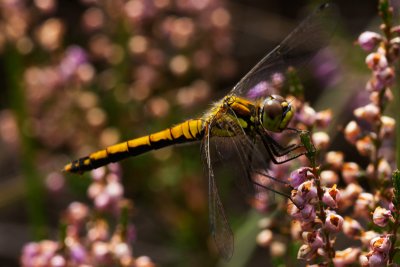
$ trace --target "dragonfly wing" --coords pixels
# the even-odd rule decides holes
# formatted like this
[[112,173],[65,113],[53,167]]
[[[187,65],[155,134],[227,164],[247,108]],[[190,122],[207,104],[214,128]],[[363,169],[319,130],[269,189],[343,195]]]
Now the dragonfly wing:
[[327,45],[330,33],[332,32],[335,24],[334,19],[336,16],[336,9],[332,3],[325,3],[318,8],[310,15],[296,28],[276,47],[251,69],[238,83],[232,90],[231,94],[242,96],[249,98],[257,98],[261,96],[249,93],[259,84],[270,80],[272,75],[276,73],[285,74],[289,66],[298,68],[312,58],[319,50]]
[[210,230],[220,255],[225,259],[229,260],[232,257],[234,249],[234,242],[233,233],[230,227],[226,217],[222,203],[220,199],[218,189],[216,185],[211,159],[210,150],[210,134],[208,130],[202,144],[202,155],[206,173],[208,174],[209,190],[209,216]]

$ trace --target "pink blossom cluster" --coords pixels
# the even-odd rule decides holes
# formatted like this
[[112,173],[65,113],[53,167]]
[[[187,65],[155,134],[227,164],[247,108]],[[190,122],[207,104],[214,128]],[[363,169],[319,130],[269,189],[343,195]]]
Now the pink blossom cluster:
[[88,194],[93,206],[79,202],[70,203],[61,220],[59,240],[45,240],[27,243],[23,248],[21,258],[21,266],[33,267],[94,266],[121,266],[150,267],[155,265],[148,256],[133,257],[132,246],[136,235],[134,226],[130,221],[132,210],[132,202],[123,197],[123,188],[119,180],[121,175],[118,165],[111,165],[109,169],[102,168],[95,170],[91,174],[93,180],[88,189]]

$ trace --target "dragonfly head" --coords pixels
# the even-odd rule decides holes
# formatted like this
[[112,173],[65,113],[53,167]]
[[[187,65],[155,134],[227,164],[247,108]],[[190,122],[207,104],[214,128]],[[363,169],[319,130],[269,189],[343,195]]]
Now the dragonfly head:
[[270,95],[265,99],[261,108],[260,116],[261,122],[265,129],[275,132],[280,132],[285,129],[293,116],[294,111],[291,105],[282,97],[278,95]]

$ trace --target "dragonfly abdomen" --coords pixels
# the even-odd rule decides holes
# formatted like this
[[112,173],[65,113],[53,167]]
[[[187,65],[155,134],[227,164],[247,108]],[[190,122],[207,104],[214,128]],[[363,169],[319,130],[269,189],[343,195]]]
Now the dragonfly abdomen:
[[156,133],[133,139],[111,146],[93,153],[87,156],[74,161],[65,166],[63,170],[67,172],[81,173],[82,172],[92,170],[110,163],[119,161],[131,156],[136,156],[152,150],[161,148],[172,145],[189,142],[201,140],[204,134],[204,128],[205,122],[201,119],[196,119],[192,120],[188,120],[184,122]]

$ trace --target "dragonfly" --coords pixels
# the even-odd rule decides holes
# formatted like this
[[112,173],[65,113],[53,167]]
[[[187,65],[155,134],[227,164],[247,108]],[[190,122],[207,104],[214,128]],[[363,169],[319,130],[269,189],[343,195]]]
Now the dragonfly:
[[[284,145],[275,140],[273,134],[296,130],[288,126],[295,112],[291,102],[276,94],[270,94],[268,89],[258,90],[259,86],[270,79],[274,74],[285,73],[289,67],[300,68],[313,57],[319,50],[327,45],[326,27],[332,19],[332,4],[326,3],[321,5],[298,26],[277,46],[263,58],[241,79],[225,97],[213,104],[211,108],[201,117],[184,121],[169,128],[154,133],[113,145],[71,162],[63,168],[63,172],[78,173],[92,170],[110,163],[158,149],[173,145],[185,143],[200,142],[202,158],[208,180],[209,221],[210,231],[220,255],[227,260],[233,256],[234,246],[233,233],[229,224],[220,198],[216,180],[217,173],[216,168],[217,162],[225,161],[229,165],[229,157],[226,153],[235,157],[237,164],[233,167],[240,170],[237,174],[245,186],[251,188],[252,192],[270,191],[280,193],[271,186],[277,179],[268,174],[268,165],[271,161],[276,164],[284,163],[305,154],[304,146],[300,144]],[[266,179],[254,179],[254,174],[260,175]]]

